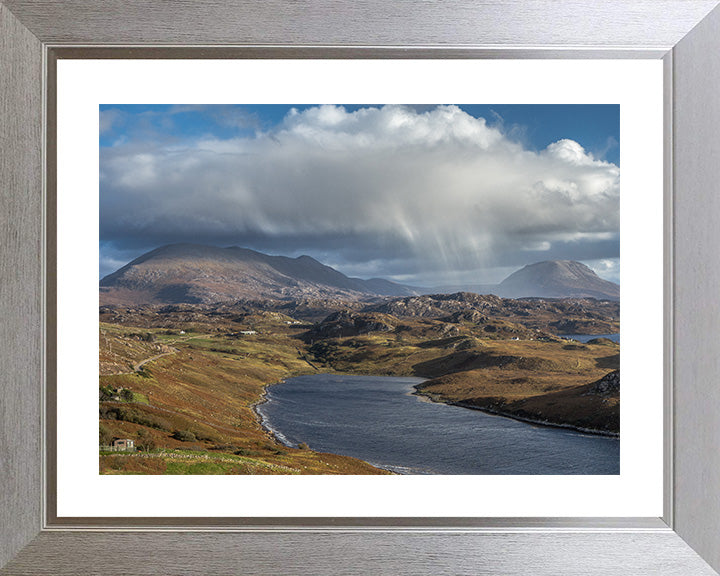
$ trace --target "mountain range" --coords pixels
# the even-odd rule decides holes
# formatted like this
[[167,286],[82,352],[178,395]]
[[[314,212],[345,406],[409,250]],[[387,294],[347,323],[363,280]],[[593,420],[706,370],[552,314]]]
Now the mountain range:
[[[309,256],[291,257],[269,255],[239,247],[225,248],[194,244],[171,244],[152,250],[100,280],[100,305],[124,305],[234,302],[238,300],[299,299],[359,299],[382,296],[401,297],[438,292],[438,290],[412,287],[377,278],[366,280],[349,277]],[[601,279],[589,268],[582,263],[570,261],[547,261],[527,266],[512,274],[498,285],[485,285],[483,291],[505,297],[544,297],[548,298],[585,297],[619,300],[619,285]]]

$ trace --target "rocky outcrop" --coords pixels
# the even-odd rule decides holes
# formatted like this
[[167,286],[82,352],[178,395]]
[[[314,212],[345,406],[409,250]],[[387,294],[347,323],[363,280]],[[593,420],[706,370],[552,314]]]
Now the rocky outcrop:
[[391,332],[395,327],[392,318],[384,314],[372,313],[360,313],[345,310],[331,314],[305,334],[305,340],[313,340],[354,336],[376,332]]
[[620,390],[620,370],[616,370],[609,373],[599,380],[591,384],[587,394],[596,395],[606,397],[618,395]]

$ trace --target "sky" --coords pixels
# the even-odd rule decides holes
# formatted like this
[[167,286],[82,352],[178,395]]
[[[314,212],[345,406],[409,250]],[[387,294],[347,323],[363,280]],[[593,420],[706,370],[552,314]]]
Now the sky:
[[608,280],[619,282],[619,236],[620,146],[618,105],[197,105],[107,105],[100,106],[100,278],[157,246],[178,242],[247,247],[266,253],[293,256],[308,254],[348,275],[364,278],[379,277],[424,287],[495,283],[526,264],[552,259],[580,260]]

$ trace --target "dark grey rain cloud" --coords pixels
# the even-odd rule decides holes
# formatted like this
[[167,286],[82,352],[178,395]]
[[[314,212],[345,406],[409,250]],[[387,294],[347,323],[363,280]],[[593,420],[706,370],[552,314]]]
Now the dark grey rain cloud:
[[208,137],[190,142],[134,141],[101,150],[101,245],[106,268],[164,243],[183,241],[245,246],[290,255],[308,253],[353,275],[393,277],[411,282],[484,281],[483,274],[540,260],[559,258],[598,262],[598,268],[612,278],[619,254],[619,167],[595,159],[573,140],[559,140],[540,152],[531,151],[454,106],[441,106],[424,112],[401,106],[362,109],[350,114],[341,107],[323,106],[291,113],[273,131],[229,140]]

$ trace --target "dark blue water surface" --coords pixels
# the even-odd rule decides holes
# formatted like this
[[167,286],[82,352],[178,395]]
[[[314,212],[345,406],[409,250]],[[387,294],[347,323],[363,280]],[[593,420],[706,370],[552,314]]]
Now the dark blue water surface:
[[263,422],[285,445],[292,446],[304,441],[313,450],[352,456],[393,471],[414,474],[619,474],[619,439],[589,435],[570,430],[537,426],[465,408],[432,402],[412,394],[414,385],[423,382],[422,378],[361,376],[319,374],[292,378],[267,388],[267,402],[257,407]]
[[560,335],[561,337],[576,340],[582,343],[586,343],[593,339],[601,338],[605,338],[611,340],[616,343],[619,342],[620,335],[618,332],[613,334],[590,335],[584,334],[568,334]]

